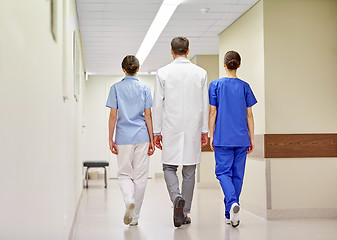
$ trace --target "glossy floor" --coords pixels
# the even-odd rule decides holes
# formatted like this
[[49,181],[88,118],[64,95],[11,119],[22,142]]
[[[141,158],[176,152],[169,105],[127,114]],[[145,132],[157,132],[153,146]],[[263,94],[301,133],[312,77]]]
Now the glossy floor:
[[123,202],[122,195],[116,180],[110,180],[108,189],[104,189],[103,184],[103,180],[97,181],[89,181],[89,189],[84,189],[83,192],[73,236],[73,240],[160,240],[252,240],[337,240],[337,219],[314,219],[280,220],[268,221],[243,210],[240,212],[241,222],[239,228],[234,228],[224,223],[223,213],[222,192],[218,189],[202,189],[196,188],[193,203],[191,217],[193,223],[177,228],[174,227],[172,221],[172,205],[169,199],[165,184],[163,179],[157,179],[148,181],[145,197],[138,226],[134,227],[124,225],[123,218],[125,207]]

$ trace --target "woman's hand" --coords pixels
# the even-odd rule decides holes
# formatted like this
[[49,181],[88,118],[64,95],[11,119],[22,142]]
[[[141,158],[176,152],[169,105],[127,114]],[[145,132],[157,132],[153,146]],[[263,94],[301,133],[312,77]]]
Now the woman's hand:
[[214,150],[213,141],[213,137],[210,137],[210,147],[213,152]]
[[118,155],[118,151],[117,147],[113,141],[112,139],[108,141],[110,142],[109,143],[110,149],[113,154]]
[[248,147],[248,149],[247,154],[248,154],[252,153],[255,147],[254,144],[254,139],[251,139],[251,146]]
[[149,156],[153,155],[154,151],[155,151],[155,147],[153,142],[152,141],[149,143],[148,154]]

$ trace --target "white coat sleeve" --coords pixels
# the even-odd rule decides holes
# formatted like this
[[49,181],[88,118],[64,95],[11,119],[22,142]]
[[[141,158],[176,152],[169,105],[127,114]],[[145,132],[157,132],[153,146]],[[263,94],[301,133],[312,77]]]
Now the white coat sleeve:
[[164,97],[165,99],[164,92],[164,87],[157,73],[156,79],[154,92],[153,105],[153,114],[152,112],[153,118],[153,132],[156,136],[157,135],[162,132],[162,115],[164,103]]
[[207,72],[205,75],[205,81],[203,85],[202,94],[203,94],[202,98],[203,110],[202,117],[203,115],[202,126],[202,133],[208,133],[208,128],[209,110],[209,104],[208,89]]

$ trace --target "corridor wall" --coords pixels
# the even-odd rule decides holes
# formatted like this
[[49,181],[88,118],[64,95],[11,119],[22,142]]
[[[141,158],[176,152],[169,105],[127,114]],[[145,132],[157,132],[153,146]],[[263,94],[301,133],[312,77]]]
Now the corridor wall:
[[[311,133],[323,134],[330,133],[337,133],[337,112],[336,108],[337,100],[337,70],[336,66],[337,62],[337,1],[332,0],[314,1],[287,1],[264,0],[265,71],[266,101],[266,134],[289,134],[293,133],[305,135]],[[313,158],[270,158],[270,164],[270,204],[268,208],[268,218],[298,217],[337,217],[337,157],[323,158],[315,157]],[[326,150],[320,149],[322,153]]]
[[[197,188],[220,188],[218,181],[215,174],[215,163],[214,152],[211,151],[202,151],[201,156],[201,161],[197,169],[197,179],[198,183]],[[190,60],[195,64],[203,68],[207,71],[208,84],[219,77],[219,55],[196,55]]]
[[[61,1],[54,1],[54,39],[51,27],[51,7],[52,1],[19,1],[3,0],[0,4],[0,78],[1,83],[0,92],[1,116],[0,133],[1,163],[0,186],[1,191],[0,204],[0,239],[68,239],[71,229],[82,187],[82,175],[81,171],[83,141],[82,137],[83,93],[83,61],[81,51],[81,43],[76,21],[76,12],[74,1],[67,0]],[[73,65],[73,37],[75,33],[77,52],[77,69]],[[74,80],[76,73],[78,87],[76,92],[77,101],[74,97]]]

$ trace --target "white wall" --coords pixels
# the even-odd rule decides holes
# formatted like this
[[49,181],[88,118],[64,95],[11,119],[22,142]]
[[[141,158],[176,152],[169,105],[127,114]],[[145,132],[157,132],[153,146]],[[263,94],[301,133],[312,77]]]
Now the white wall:
[[337,113],[336,109],[337,99],[337,70],[336,66],[337,62],[337,1],[333,0],[310,1],[292,0],[264,0],[265,55],[266,99],[266,123],[266,133],[337,133]]
[[192,62],[197,65],[203,68],[207,71],[208,83],[209,83],[214,80],[219,78],[219,56],[217,55],[197,55],[192,58],[191,61]]
[[[1,119],[0,130],[1,162],[0,187],[1,191],[0,206],[0,239],[68,239],[70,230],[81,191],[81,131],[80,127],[83,96],[78,103],[72,96],[73,73],[71,67],[66,71],[65,59],[71,64],[71,45],[67,46],[71,40],[73,28],[66,27],[63,32],[62,17],[76,19],[73,1],[58,1],[58,41],[54,42],[50,30],[50,1],[18,1],[2,0],[0,6],[0,30],[2,34],[0,41],[0,74],[1,86],[0,91]],[[69,85],[69,101],[63,102],[63,82]],[[63,6],[67,11],[63,13]],[[63,51],[66,45],[68,50]]]
[[[337,71],[337,56],[336,52],[337,46],[337,1],[331,0],[314,1],[288,0],[281,1],[271,0],[264,0],[265,55],[266,109],[266,133],[337,133],[337,83],[336,79]],[[293,216],[288,212],[297,213],[303,217],[319,217],[330,216],[337,217],[337,180],[335,172],[337,171],[337,158],[303,158],[299,159],[271,159],[271,206],[268,214],[270,218]]]

